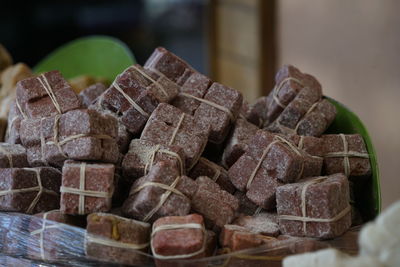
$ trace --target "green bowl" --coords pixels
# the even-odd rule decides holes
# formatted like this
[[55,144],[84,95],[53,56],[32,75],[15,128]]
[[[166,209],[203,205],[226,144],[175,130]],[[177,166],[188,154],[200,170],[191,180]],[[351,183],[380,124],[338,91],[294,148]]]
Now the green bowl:
[[62,46],[51,53],[34,67],[34,73],[40,73],[53,70],[59,70],[65,78],[70,79],[82,75],[87,75],[104,78],[111,82],[120,73],[126,68],[136,62],[134,57],[129,48],[121,41],[112,37],[104,36],[89,36],[72,41]]

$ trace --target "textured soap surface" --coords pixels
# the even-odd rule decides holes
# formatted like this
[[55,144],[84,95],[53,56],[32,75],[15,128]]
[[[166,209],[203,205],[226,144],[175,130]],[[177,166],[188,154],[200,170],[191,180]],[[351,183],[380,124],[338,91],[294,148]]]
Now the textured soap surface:
[[30,118],[36,118],[47,117],[66,112],[71,110],[81,108],[81,103],[78,97],[72,89],[72,88],[62,76],[60,72],[55,70],[55,71],[46,72],[39,76],[25,79],[17,83],[16,93],[17,91],[17,100],[19,103],[23,112]]
[[16,144],[0,143],[0,168],[14,168],[29,167],[27,159],[26,149],[23,146]]
[[[57,209],[59,206],[60,196],[61,174],[57,169],[46,167],[39,168],[6,168],[0,169],[0,191],[2,191],[6,194],[0,197],[0,210],[27,213],[32,214]],[[30,190],[27,192],[13,192],[9,190],[17,190],[19,189]],[[42,186],[40,189],[38,178]]]
[[[161,218],[154,222],[153,228],[152,251],[156,253],[156,265],[159,266],[163,266],[169,263],[164,262],[157,258],[158,255],[165,256],[175,256],[182,255],[182,259],[196,258],[200,258],[205,256],[207,234],[204,229],[204,224],[203,217],[197,213],[184,216],[170,216]],[[159,228],[167,225],[177,225],[177,227],[181,226],[183,228],[161,230],[154,232]],[[200,228],[189,228],[185,227],[185,224],[195,224]],[[193,254],[191,253],[197,254],[191,257],[184,257],[184,255]],[[174,266],[172,262],[170,264]]]
[[[61,195],[60,210],[64,213],[74,215],[80,215],[89,214],[95,212],[106,212],[111,210],[111,202],[114,191],[114,180],[115,168],[113,164],[91,163],[86,163],[70,161],[66,161],[64,164],[62,174],[62,187],[68,189],[70,188],[79,190],[78,192],[62,191]],[[93,191],[104,195],[92,196],[88,195],[85,191]],[[79,208],[81,204],[83,208]]]
[[[277,206],[277,211],[279,216],[279,221],[280,231],[284,234],[295,236],[301,236],[321,238],[333,238],[339,236],[349,229],[351,222],[351,215],[349,207],[349,184],[346,176],[342,174],[336,174],[323,178],[319,182],[313,183],[305,187],[311,180],[319,178],[310,178],[296,183],[288,184],[278,187],[276,192]],[[344,211],[344,215],[332,222],[304,222],[297,220],[285,219],[284,215],[291,215],[300,217],[332,219]],[[305,188],[305,200],[302,200],[301,196],[304,189]],[[304,215],[302,209],[305,204],[305,213]]]
[[[186,215],[190,212],[191,206],[191,199],[197,189],[196,183],[190,178],[185,176],[181,176],[179,169],[176,166],[165,161],[162,161],[157,163],[152,167],[147,175],[135,181],[131,189],[129,196],[125,201],[122,207],[122,212],[124,216],[143,221],[153,222],[159,218],[166,216],[181,216]],[[170,191],[151,183],[159,183],[176,189],[179,193]],[[169,192],[169,196],[162,202],[163,195]],[[177,181],[175,188],[172,184]]]
[[[98,260],[102,260],[108,262],[115,262],[120,264],[135,265],[142,265],[148,263],[149,258],[141,254],[135,252],[138,251],[147,254],[149,247],[149,241],[151,228],[149,224],[142,222],[125,218],[111,214],[105,213],[92,213],[87,218],[87,235],[85,245],[86,253],[88,257]],[[98,239],[113,242],[109,245],[103,244],[96,242]],[[118,247],[118,244],[130,246],[133,246],[124,248]],[[135,246],[143,248],[139,248],[135,249]]]

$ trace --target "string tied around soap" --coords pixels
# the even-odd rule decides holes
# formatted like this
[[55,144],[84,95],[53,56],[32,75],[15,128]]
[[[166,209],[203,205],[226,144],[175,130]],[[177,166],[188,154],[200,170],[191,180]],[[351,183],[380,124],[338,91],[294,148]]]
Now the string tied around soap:
[[[167,224],[156,226],[153,223],[153,227],[151,237],[151,248],[153,256],[157,259],[162,260],[166,260],[181,259],[190,258],[200,254],[204,252],[206,248],[207,242],[207,237],[206,239],[207,234],[206,230],[203,224],[195,223],[184,223],[182,224]],[[162,231],[172,230],[176,230],[179,229],[198,229],[202,231],[203,236],[203,240],[202,247],[198,250],[191,253],[176,255],[162,255],[156,252],[153,245],[153,240],[156,233]]]
[[306,197],[307,189],[312,185],[320,183],[324,181],[329,177],[326,176],[320,176],[322,177],[317,177],[311,180],[304,182],[302,186],[301,197],[301,216],[289,215],[279,215],[279,220],[284,220],[301,221],[303,224],[303,232],[305,236],[307,232],[307,222],[315,222],[328,223],[335,222],[339,220],[345,216],[351,209],[351,207],[348,203],[345,208],[332,218],[316,218],[308,217],[307,215],[306,204],[307,206]]

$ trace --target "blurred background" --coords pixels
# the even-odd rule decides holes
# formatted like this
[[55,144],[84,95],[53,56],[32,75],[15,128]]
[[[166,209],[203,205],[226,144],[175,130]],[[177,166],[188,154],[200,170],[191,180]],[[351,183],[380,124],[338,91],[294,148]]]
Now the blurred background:
[[400,50],[400,15],[400,1],[392,0],[315,1],[309,0],[292,1],[288,0],[273,1],[253,0],[166,0],[130,1],[126,0],[102,1],[49,1],[38,0],[21,3],[14,1],[2,6],[0,21],[0,42],[11,52],[15,62],[24,62],[32,66],[49,53],[64,43],[82,36],[98,34],[114,36],[127,44],[133,52],[138,62],[142,65],[156,46],[164,46],[189,62],[193,67],[219,81],[240,90],[250,102],[273,89],[275,71],[283,64],[292,64],[317,77],[323,86],[324,93],[338,100],[352,109],[364,122],[369,130],[378,153],[381,175],[383,208],[400,198],[399,166],[400,140],[399,106],[400,96],[400,62],[398,54]]

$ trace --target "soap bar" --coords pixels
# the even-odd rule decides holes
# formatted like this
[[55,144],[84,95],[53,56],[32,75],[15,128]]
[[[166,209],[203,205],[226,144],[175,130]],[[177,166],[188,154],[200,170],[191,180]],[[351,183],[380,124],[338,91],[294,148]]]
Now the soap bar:
[[343,173],[347,176],[356,177],[365,177],[371,175],[371,166],[368,152],[362,136],[358,134],[347,135],[341,134],[336,135],[332,134],[333,135],[323,135],[321,139],[322,139],[324,146],[324,169],[327,174]]
[[63,77],[59,71],[50,71],[35,77],[25,79],[17,83],[17,100],[21,106],[22,112],[26,114],[28,118],[39,118],[53,116],[57,114],[62,114],[68,111],[80,108],[81,106],[80,100],[71,87]]
[[28,150],[28,161],[31,166],[50,164],[54,166],[61,167],[63,163],[66,159],[84,160],[97,160],[107,162],[116,163],[120,155],[116,141],[117,131],[117,120],[111,116],[101,114],[94,110],[79,109],[71,111],[61,115],[39,119],[28,119],[21,122],[20,134],[22,143]]
[[0,169],[0,211],[6,211],[19,212],[31,214],[57,209],[59,206],[60,196],[61,174],[57,169],[46,167],[40,168],[6,168]]
[[349,184],[346,176],[342,174],[335,174],[330,176],[315,177],[300,181],[296,183],[288,184],[278,187],[276,191],[277,210],[279,217],[279,225],[281,233],[295,236],[299,236],[312,237],[324,239],[333,238],[341,235],[351,227],[351,209],[349,203]]
[[86,255],[90,258],[107,262],[111,262],[120,264],[133,265],[137,266],[142,265],[147,265],[150,258],[144,255],[143,254],[148,252],[150,244],[149,243],[151,229],[150,224],[130,219],[125,218],[111,214],[103,213],[92,213],[87,218],[87,230],[85,246]]
[[188,78],[196,71],[188,65],[188,63],[163,47],[157,47],[154,51],[150,57],[149,57],[144,66],[146,68],[155,71],[164,75],[171,80],[181,86],[185,83]]
[[81,101],[82,105],[82,107],[87,108],[107,89],[103,83],[96,83],[94,84],[89,86],[79,93],[79,97]]
[[150,71],[143,68],[137,64],[128,68],[116,78],[112,85],[103,93],[99,100],[99,105],[103,108],[117,114],[121,121],[132,134],[139,134],[151,114],[160,102],[170,102],[177,94],[179,89],[178,86],[162,76],[154,77],[158,74],[153,73],[149,73]]
[[218,229],[231,222],[235,217],[237,211],[239,207],[239,201],[235,197],[224,190],[221,189],[219,185],[209,178],[204,176],[201,176],[196,179],[196,183],[198,188],[193,197],[192,198],[192,210],[204,216],[205,219],[209,228],[214,228]]
[[114,191],[114,180],[115,168],[113,164],[66,161],[64,164],[62,172],[62,180],[60,210],[64,213],[72,215],[84,215],[95,212],[106,212],[111,210],[111,202]]
[[276,73],[275,80],[276,84],[274,88],[268,96],[267,103],[267,117],[269,122],[273,122],[289,104],[297,95],[303,88],[312,88],[310,89],[321,93],[321,86],[317,80],[311,75],[302,73],[299,69],[291,65],[285,65]]
[[205,148],[207,142],[210,129],[209,125],[198,121],[192,116],[185,113],[172,105],[161,103],[153,112],[142,133],[140,139],[150,141],[157,144],[164,145],[176,145],[181,147],[184,151],[186,159],[185,165],[190,170],[197,162]]
[[207,234],[202,216],[197,214],[192,214],[184,216],[170,216],[161,218],[154,222],[152,230],[151,249],[156,261],[155,260],[156,266],[177,266],[177,262],[172,262],[175,260],[204,258],[207,247]]
[[184,152],[182,148],[178,146],[174,146],[158,145],[152,142],[138,139],[134,139],[131,143],[128,153],[124,157],[122,164],[123,179],[130,185],[137,179],[147,174],[151,167],[158,162],[163,161],[169,161],[179,169],[182,176],[186,173],[185,166],[185,156]]
[[210,161],[203,157],[201,157],[196,165],[194,166],[189,175],[190,178],[196,179],[201,176],[206,176],[211,178],[215,182],[224,190],[232,194],[237,190],[235,188],[229,179],[227,170],[221,166],[215,163]]
[[159,218],[166,216],[183,216],[188,214],[191,209],[191,199],[197,189],[196,183],[188,177],[181,175],[179,169],[175,165],[168,161],[160,161],[151,167],[149,173],[145,176],[135,181],[132,187],[128,197],[125,201],[122,207],[122,212],[124,216],[147,222],[153,222]]
[[248,145],[252,138],[256,133],[260,129],[242,118],[238,118],[230,134],[222,156],[222,161],[223,165],[229,168],[244,154],[248,147]]
[[16,144],[0,143],[0,168],[14,168],[29,167],[26,150],[23,146]]

